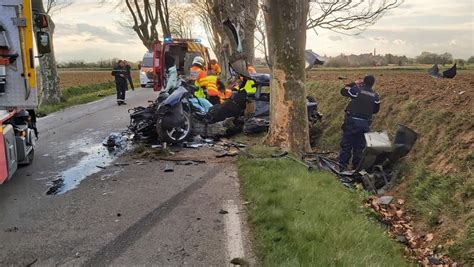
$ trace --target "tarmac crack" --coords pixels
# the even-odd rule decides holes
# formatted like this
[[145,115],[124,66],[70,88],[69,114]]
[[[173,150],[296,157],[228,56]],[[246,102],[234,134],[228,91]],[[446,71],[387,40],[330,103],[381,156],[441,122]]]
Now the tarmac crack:
[[222,168],[218,167],[214,167],[197,180],[150,212],[128,228],[118,236],[103,247],[84,263],[85,266],[104,266],[110,264],[113,260],[117,258],[145,234],[151,230],[156,224],[165,218],[185,199],[193,193],[201,188],[211,179],[221,172]]

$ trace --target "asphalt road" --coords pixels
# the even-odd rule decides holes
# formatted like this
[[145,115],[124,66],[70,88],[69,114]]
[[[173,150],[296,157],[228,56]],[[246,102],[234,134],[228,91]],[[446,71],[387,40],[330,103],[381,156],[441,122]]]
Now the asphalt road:
[[[11,181],[0,187],[0,265],[36,266],[69,265],[101,266],[108,265],[157,265],[161,266],[194,265],[229,265],[232,257],[243,256],[252,263],[253,261],[243,210],[240,200],[237,174],[231,160],[217,161],[210,149],[180,151],[174,156],[206,159],[208,163],[196,165],[174,165],[174,172],[164,172],[167,161],[151,161],[145,158],[139,158],[126,151],[111,155],[100,143],[112,132],[122,132],[128,123],[128,108],[145,104],[156,97],[150,89],[141,89],[127,94],[127,106],[117,106],[114,97],[108,97],[94,103],[73,107],[40,119],[38,123],[40,134],[34,162],[29,166],[20,168]],[[220,209],[228,209],[230,213],[224,214]]]

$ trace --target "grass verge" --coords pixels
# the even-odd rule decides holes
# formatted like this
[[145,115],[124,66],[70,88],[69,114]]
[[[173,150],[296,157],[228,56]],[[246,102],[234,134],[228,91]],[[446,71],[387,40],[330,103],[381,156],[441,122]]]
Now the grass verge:
[[62,102],[57,104],[43,104],[39,107],[37,111],[39,115],[46,115],[74,105],[82,104],[94,101],[106,96],[112,95],[116,93],[115,86],[115,82],[108,82],[99,84],[83,86],[71,87],[64,89],[61,96]]
[[240,157],[238,161],[238,167],[244,199],[250,202],[248,209],[249,222],[252,228],[256,249],[260,262],[264,266],[406,266],[410,264],[405,260],[401,247],[386,236],[379,224],[368,219],[369,212],[362,205],[362,196],[356,192],[352,192],[344,188],[330,173],[322,172],[309,172],[297,163],[287,159],[267,159],[259,160]]
[[[467,262],[474,264],[474,209],[474,180],[471,172],[474,162],[474,154],[465,148],[470,145],[467,141],[474,126],[469,108],[455,113],[447,109],[429,107],[421,109],[417,106],[417,99],[405,99],[406,96],[399,94],[395,90],[382,92],[384,104],[381,111],[376,117],[372,129],[377,130],[387,130],[393,136],[398,123],[404,124],[416,130],[420,135],[415,146],[406,159],[399,167],[401,171],[399,177],[400,185],[390,193],[406,199],[407,206],[413,217],[418,230],[435,233],[435,242],[445,248],[449,254],[462,263]],[[340,138],[340,129],[343,119],[343,112],[346,102],[339,94],[340,82],[320,81],[309,83],[307,87],[309,95],[324,96],[319,98],[320,109],[323,114],[323,134],[317,142],[318,147],[337,151]]]

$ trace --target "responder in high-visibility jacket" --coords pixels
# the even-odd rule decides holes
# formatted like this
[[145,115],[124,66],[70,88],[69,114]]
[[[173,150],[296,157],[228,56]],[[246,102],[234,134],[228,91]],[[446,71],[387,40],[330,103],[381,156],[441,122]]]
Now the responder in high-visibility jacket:
[[207,73],[204,67],[205,62],[203,58],[199,56],[197,56],[193,59],[192,66],[190,69],[190,74],[189,79],[195,81],[195,85],[197,89],[194,93],[195,96],[201,98],[206,98],[206,94],[205,94],[203,86],[205,81],[204,79],[207,77]]
[[221,103],[227,99],[231,97],[232,93],[230,90],[226,91],[227,90],[220,91],[218,87],[219,81],[217,76],[213,75],[207,75],[207,73],[204,69],[204,59],[198,56],[194,58],[192,66],[190,72],[190,79],[195,81],[195,86],[198,88],[194,94],[197,98],[206,98],[213,104],[217,104]]
[[215,75],[220,76],[220,75],[222,71],[220,66],[217,61],[218,60],[213,59],[210,61],[211,67],[211,74]]

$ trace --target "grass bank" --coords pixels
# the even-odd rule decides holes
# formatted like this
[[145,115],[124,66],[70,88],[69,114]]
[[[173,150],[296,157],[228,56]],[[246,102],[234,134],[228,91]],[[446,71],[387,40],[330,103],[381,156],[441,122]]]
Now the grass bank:
[[49,114],[74,105],[82,104],[94,101],[106,96],[112,95],[116,93],[115,84],[114,82],[108,82],[99,84],[80,86],[70,87],[62,90],[61,103],[55,104],[43,104],[38,108],[37,113],[44,116]]
[[[439,245],[454,258],[463,263],[474,263],[474,180],[472,174],[474,159],[474,153],[469,149],[474,125],[472,118],[472,109],[460,109],[454,112],[450,107],[442,108],[437,99],[426,102],[417,98],[416,92],[400,93],[403,88],[398,89],[394,87],[390,89],[379,87],[382,98],[382,105],[380,113],[376,116],[373,126],[373,130],[387,130],[392,137],[398,123],[405,124],[419,133],[419,138],[415,146],[406,159],[400,166],[401,174],[399,178],[399,184],[389,193],[406,199],[407,206],[414,219],[418,229],[426,233],[431,232],[435,234],[435,245]],[[324,115],[324,131],[321,137],[317,142],[318,146],[337,151],[340,138],[340,129],[343,119],[343,111],[347,101],[338,94],[342,82],[321,81],[308,83],[308,94],[316,96],[320,104],[320,110]],[[456,88],[460,90],[469,90],[466,88]],[[428,87],[424,90],[436,90]]]
[[[249,201],[248,210],[248,216],[254,239],[255,248],[261,265],[266,266],[405,266],[409,265],[403,255],[401,246],[386,236],[379,223],[375,222],[374,217],[362,205],[363,198],[360,193],[347,190],[335,178],[332,174],[325,172],[308,172],[304,167],[293,161],[286,159],[248,159],[241,156],[238,160],[238,168],[244,200]],[[249,151],[253,154],[258,153]]]

